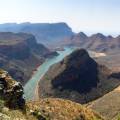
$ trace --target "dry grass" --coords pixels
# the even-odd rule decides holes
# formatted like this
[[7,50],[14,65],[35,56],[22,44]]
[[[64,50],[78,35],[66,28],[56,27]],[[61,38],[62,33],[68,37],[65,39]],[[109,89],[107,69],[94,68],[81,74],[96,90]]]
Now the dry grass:
[[120,87],[118,87],[118,88],[109,93],[98,99],[94,101],[93,101],[87,105],[88,107],[98,112],[103,116],[106,117],[107,120],[118,120],[116,119],[120,120],[118,118],[118,116],[120,112]]
[[[21,110],[12,110],[5,107],[4,108],[4,109],[0,111],[0,115],[2,113],[4,115],[3,119],[2,120],[104,120],[100,115],[94,112],[90,109],[86,108],[79,104],[68,100],[56,99],[51,98],[47,99],[43,99],[39,101],[35,101],[27,102],[26,109],[25,111]],[[5,116],[6,117],[6,116],[10,119],[4,119]],[[43,117],[42,118],[42,119],[39,118]],[[1,120],[1,118],[0,119]]]
[[45,116],[51,120],[103,120],[103,118],[102,118],[96,113],[91,110],[86,108],[79,104],[74,102],[72,102],[68,100],[56,99],[50,98],[48,99],[43,99],[38,102],[28,102],[28,104],[27,104],[31,110],[38,110]]

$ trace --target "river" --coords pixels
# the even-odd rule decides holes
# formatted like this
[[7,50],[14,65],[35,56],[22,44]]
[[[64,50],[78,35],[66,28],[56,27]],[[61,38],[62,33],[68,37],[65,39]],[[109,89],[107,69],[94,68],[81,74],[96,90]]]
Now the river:
[[[28,81],[24,87],[24,97],[28,100],[34,100],[36,88],[40,79],[41,79],[43,75],[47,72],[51,65],[52,65],[62,60],[63,58],[71,53],[76,49],[78,48],[74,47],[67,47],[63,49],[65,50],[63,51],[56,51],[60,54],[59,55],[52,58],[47,59],[43,64],[38,67],[37,71],[33,74],[32,78]],[[89,51],[90,56],[93,57],[100,57],[105,55],[102,53],[97,53],[93,51]]]
[[33,100],[34,98],[35,90],[37,85],[39,81],[45,73],[46,73],[50,66],[60,61],[66,56],[68,55],[76,49],[77,48],[69,47],[70,48],[67,47],[63,50],[65,51],[56,51],[60,54],[59,55],[52,58],[47,59],[43,64],[38,67],[37,71],[33,74],[32,78],[28,81],[24,87],[24,97],[28,100]]

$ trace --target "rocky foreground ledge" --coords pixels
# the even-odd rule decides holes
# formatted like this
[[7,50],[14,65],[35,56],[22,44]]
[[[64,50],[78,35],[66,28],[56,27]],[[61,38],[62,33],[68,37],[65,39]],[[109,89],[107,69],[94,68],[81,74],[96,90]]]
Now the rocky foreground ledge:
[[18,82],[17,83],[14,79],[13,81],[12,77],[8,74],[9,73],[0,69],[0,95],[1,99],[5,101],[5,105],[10,108],[23,108],[25,104],[25,101],[23,97],[23,89],[22,85]]
[[51,98],[46,99],[42,99],[38,101],[34,101],[30,102],[24,100],[23,95],[24,91],[22,85],[18,82],[17,82],[13,79],[11,77],[6,71],[0,69],[0,120],[105,120],[96,113],[89,109],[84,107],[81,105],[74,102],[68,101],[70,100],[56,99],[49,99]]

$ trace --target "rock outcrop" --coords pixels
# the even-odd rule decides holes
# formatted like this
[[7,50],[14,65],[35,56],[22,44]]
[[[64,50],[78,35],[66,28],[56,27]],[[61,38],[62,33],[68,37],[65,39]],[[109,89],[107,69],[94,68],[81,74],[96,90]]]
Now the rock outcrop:
[[78,49],[66,57],[60,62],[52,66],[39,82],[39,95],[41,98],[52,97],[57,97],[72,100],[81,103],[86,103],[99,97],[105,94],[110,91],[116,87],[120,84],[120,82],[117,78],[113,78],[111,75],[111,71],[106,67],[103,65],[99,65],[95,60],[90,57],[86,50],[82,49]]
[[22,83],[17,82],[14,80],[12,78],[8,73],[9,72],[4,71],[0,69],[0,98],[5,101],[5,105],[10,108],[15,108],[13,109],[18,108],[22,108],[20,109],[24,108],[25,104],[25,101],[23,97],[23,88],[21,84]]

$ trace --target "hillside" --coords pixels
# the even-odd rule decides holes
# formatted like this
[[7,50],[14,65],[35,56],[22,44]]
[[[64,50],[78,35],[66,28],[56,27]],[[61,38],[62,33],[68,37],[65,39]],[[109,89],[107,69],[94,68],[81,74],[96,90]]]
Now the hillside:
[[34,35],[35,35],[36,38],[38,42],[43,44],[46,45],[50,46],[54,44],[57,45],[59,41],[60,43],[61,41],[62,40],[68,38],[73,35],[73,33],[70,27],[65,23],[57,23],[51,24],[53,23],[49,24],[51,23],[23,23],[19,24],[15,23],[10,23],[6,24],[0,24],[0,31],[3,32],[17,32],[15,33],[19,32],[30,33]]
[[19,33],[1,32],[0,35],[0,67],[8,71],[12,76],[14,78],[18,81],[22,82],[22,84],[25,84],[27,80],[31,77],[32,71],[46,59],[44,58],[54,55],[56,55],[56,53],[49,51],[46,47],[41,44],[39,44],[36,42],[36,38],[32,35],[31,34]]
[[118,87],[111,92],[98,99],[94,101],[89,103],[87,106],[87,107],[92,109],[98,112],[103,116],[107,119],[105,120],[117,120],[117,119],[119,120],[120,118],[120,86]]
[[79,104],[72,102],[68,100],[56,99],[50,99],[52,98],[46,99],[42,99],[39,101],[25,101],[25,99],[23,97],[23,93],[24,91],[22,85],[11,78],[11,76],[9,76],[8,72],[4,71],[0,69],[0,120],[79,120],[104,120],[100,115],[94,112],[90,109],[86,108]]
[[104,95],[105,94],[117,87],[120,83],[119,79],[115,78],[112,75],[111,77],[112,72],[106,66],[98,64],[95,60],[91,58],[86,50],[82,49],[78,49],[66,57],[60,62],[52,66],[51,67],[39,82],[39,94],[40,98],[52,97],[55,98],[62,98],[71,100],[77,102],[82,103],[86,103]]

